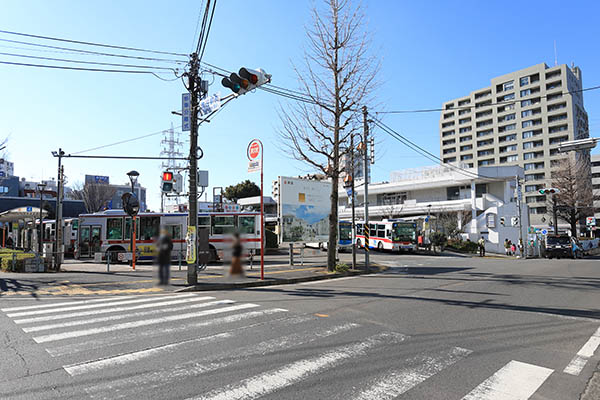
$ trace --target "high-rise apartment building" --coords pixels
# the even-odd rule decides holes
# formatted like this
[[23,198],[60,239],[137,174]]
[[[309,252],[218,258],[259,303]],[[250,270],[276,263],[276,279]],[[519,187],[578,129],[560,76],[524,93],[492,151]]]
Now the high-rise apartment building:
[[594,215],[598,221],[597,224],[600,225],[600,154],[596,154],[591,156],[591,163],[592,183],[592,187],[594,198],[593,205],[594,203]]
[[491,86],[472,91],[469,95],[444,102],[440,118],[440,150],[443,163],[454,163],[466,167],[497,165],[518,165],[525,169],[525,179],[523,200],[529,207],[530,214],[540,214],[538,219],[532,215],[532,224],[543,223],[542,216],[547,213],[545,196],[539,195],[538,190],[549,185],[552,174],[565,154],[558,152],[558,146],[561,142],[589,137],[588,117],[583,105],[582,80],[581,70],[574,66],[561,65],[550,67],[543,63],[491,79]]

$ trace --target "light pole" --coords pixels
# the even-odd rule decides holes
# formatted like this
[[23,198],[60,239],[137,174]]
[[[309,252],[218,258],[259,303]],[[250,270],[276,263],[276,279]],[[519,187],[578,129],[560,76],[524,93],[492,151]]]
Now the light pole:
[[[131,238],[132,260],[132,267],[135,271],[136,251],[136,244],[135,240],[136,236],[136,217],[135,214],[132,218],[132,228],[131,230],[132,234]],[[131,183],[131,193],[135,196],[134,188],[139,176],[139,172],[132,170],[127,173]]]
[[40,194],[40,218],[39,216],[40,224],[40,228],[39,232],[40,232],[38,239],[38,253],[41,257],[42,253],[43,247],[43,192],[46,185],[45,183],[41,183],[37,185],[38,190]]

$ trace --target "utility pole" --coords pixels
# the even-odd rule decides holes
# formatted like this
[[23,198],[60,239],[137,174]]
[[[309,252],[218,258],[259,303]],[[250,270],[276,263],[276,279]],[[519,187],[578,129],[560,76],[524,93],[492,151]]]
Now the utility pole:
[[369,203],[368,200],[368,190],[369,176],[368,171],[369,167],[368,152],[367,145],[368,147],[368,123],[367,118],[368,116],[367,107],[363,105],[362,109],[363,115],[363,136],[364,164],[364,168],[363,172],[364,176],[364,217],[365,221],[363,226],[368,228],[364,230],[365,234],[365,270],[369,272],[369,234],[370,234],[368,226],[369,226],[368,221],[369,221],[368,210]]
[[198,104],[199,100],[198,95],[199,62],[197,53],[191,54],[190,69],[188,76],[188,89],[191,99],[191,110],[190,117],[191,123],[190,127],[189,176],[188,220],[188,227],[193,229],[190,237],[192,249],[191,248],[192,257],[188,257],[187,270],[187,281],[188,285],[197,285],[198,245],[198,234],[197,229],[198,215],[197,204],[198,206],[197,191],[197,158],[198,124],[197,120],[198,112]]
[[55,270],[60,272],[61,261],[62,263],[63,237],[63,224],[62,220],[64,181],[64,166],[62,166],[62,157],[64,153],[60,147],[57,154],[58,158],[58,183],[56,203],[56,212],[55,235]]
[[518,219],[519,237],[519,245],[523,250],[522,256],[526,258],[526,252],[525,243],[523,242],[522,223],[522,212],[521,208],[522,194],[520,183],[518,175],[516,175],[515,178],[517,194]]
[[355,162],[354,155],[355,151],[354,146],[354,134],[351,134],[350,140],[351,156],[351,199],[352,215],[351,219],[352,223],[351,237],[352,243],[352,270],[356,269],[356,233],[355,210],[355,192],[354,194],[355,186],[354,182],[355,172]]

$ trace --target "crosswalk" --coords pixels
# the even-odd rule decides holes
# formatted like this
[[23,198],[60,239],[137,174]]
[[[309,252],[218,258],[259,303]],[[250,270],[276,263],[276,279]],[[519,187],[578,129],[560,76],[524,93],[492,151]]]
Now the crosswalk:
[[[95,299],[63,301],[1,308],[0,311],[45,351],[72,383],[73,398],[108,399],[168,398],[211,400],[273,398],[382,399],[411,398],[411,392],[469,359],[477,352],[460,346],[414,353],[409,335],[357,323],[292,312],[286,309],[192,293],[166,295],[125,296]],[[512,359],[476,385],[465,385],[458,399],[529,399],[553,373],[552,369]],[[339,377],[360,366],[362,373],[353,378],[353,385],[329,387],[321,379],[324,373]],[[394,360],[379,367],[377,360]]]

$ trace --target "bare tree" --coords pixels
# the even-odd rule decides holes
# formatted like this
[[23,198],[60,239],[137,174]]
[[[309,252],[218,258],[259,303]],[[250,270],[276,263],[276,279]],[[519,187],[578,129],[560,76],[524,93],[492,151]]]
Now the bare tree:
[[68,197],[75,200],[83,200],[87,211],[91,213],[95,213],[103,209],[112,198],[117,190],[113,187],[106,184],[87,184],[75,183],[72,188],[71,192],[67,193]]
[[382,209],[385,218],[391,219],[395,218],[395,216],[400,214],[404,206],[404,204],[391,203],[387,204],[384,204],[384,205]]
[[589,161],[583,158],[576,161],[571,158],[567,158],[562,161],[557,169],[552,173],[552,186],[559,189],[559,193],[548,199],[549,211],[552,213],[556,212],[557,216],[569,223],[571,227],[572,236],[577,234],[577,222],[581,219],[594,214],[593,203],[593,193],[591,187],[591,171]]
[[377,60],[367,52],[370,44],[369,35],[364,31],[365,18],[361,7],[354,4],[349,0],[324,0],[324,10],[312,8],[312,25],[306,29],[308,44],[304,54],[302,68],[294,67],[300,86],[300,91],[309,101],[294,103],[280,110],[282,126],[279,132],[283,150],[293,158],[309,165],[316,170],[323,173],[332,180],[332,190],[330,200],[328,259],[328,269],[333,270],[336,261],[335,257],[337,240],[338,210],[338,194],[339,176],[343,169],[340,165],[340,157],[350,151],[349,141],[351,136],[359,137],[362,127],[361,106],[369,104],[375,85],[375,79],[379,66]]

